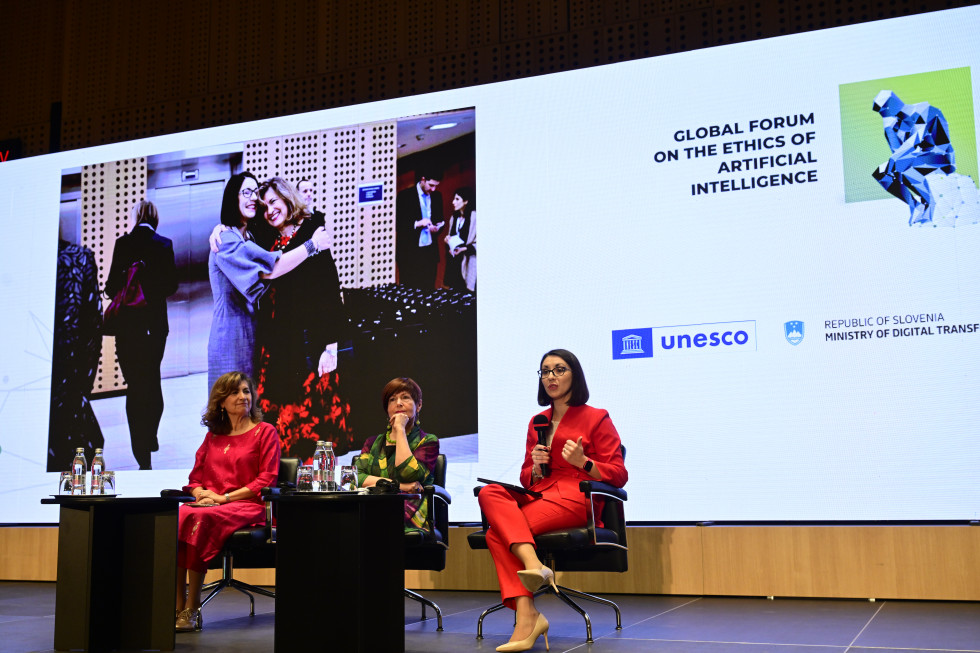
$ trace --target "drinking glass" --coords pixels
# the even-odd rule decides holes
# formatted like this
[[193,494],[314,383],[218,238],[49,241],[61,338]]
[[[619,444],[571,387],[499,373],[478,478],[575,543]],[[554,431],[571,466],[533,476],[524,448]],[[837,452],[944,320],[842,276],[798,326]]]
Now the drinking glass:
[[58,495],[71,495],[73,490],[72,475],[71,471],[61,471],[60,476],[58,490]]
[[101,495],[115,495],[115,471],[104,471],[102,474],[102,480]]
[[300,465],[297,472],[296,487],[296,491],[308,492],[313,490],[313,469],[312,465]]
[[356,491],[358,488],[358,475],[356,470],[356,466],[342,466],[340,470],[340,489],[346,491]]

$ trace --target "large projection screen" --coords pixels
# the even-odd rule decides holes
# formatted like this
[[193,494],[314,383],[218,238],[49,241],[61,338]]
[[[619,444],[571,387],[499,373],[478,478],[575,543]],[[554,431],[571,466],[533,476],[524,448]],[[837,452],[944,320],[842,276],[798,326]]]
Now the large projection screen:
[[[105,162],[123,161],[366,124],[384,124],[466,108],[475,118],[475,163],[479,221],[476,362],[453,373],[478,388],[477,431],[462,449],[448,439],[452,521],[480,519],[471,490],[477,476],[517,482],[529,419],[537,412],[535,370],[544,351],[561,346],[576,353],[585,367],[593,405],[608,410],[628,450],[629,521],[846,521],[976,519],[980,506],[980,217],[975,74],[980,67],[980,8],[971,7],[508,82],[127,142],[0,164],[0,222],[8,236],[0,270],[0,523],[55,523],[58,513],[38,501],[56,490],[56,473],[46,471],[59,206],[65,172]],[[131,497],[182,485],[194,458],[192,448],[185,465],[149,471],[118,469],[118,492]],[[165,411],[187,426],[159,437],[198,439],[206,386],[194,380],[202,395]],[[455,398],[427,393],[425,415],[456,414]]]

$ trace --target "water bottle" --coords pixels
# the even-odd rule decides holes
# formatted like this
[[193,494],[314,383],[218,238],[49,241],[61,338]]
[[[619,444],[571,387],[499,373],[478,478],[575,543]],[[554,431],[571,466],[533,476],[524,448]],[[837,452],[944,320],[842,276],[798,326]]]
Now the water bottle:
[[317,441],[312,460],[313,472],[313,491],[322,491],[327,489],[326,482],[326,472],[327,462],[326,441]]
[[324,466],[326,485],[326,489],[330,491],[337,491],[337,484],[335,479],[336,461],[336,457],[332,447],[332,442],[328,441],[326,443],[326,461]]
[[105,463],[102,448],[96,448],[94,454],[91,469],[91,495],[99,495],[103,494],[103,480],[102,476],[105,469]]
[[86,482],[87,462],[83,447],[78,447],[72,465],[72,494],[80,494],[84,495],[86,492]]

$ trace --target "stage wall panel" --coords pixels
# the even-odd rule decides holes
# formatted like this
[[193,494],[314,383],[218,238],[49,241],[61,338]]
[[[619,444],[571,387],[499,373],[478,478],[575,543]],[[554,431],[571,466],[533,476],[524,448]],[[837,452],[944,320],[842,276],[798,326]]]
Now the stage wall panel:
[[[683,526],[679,527],[630,527],[630,570],[623,574],[559,573],[559,582],[574,588],[601,593],[899,599],[980,601],[980,526],[893,526],[705,527]],[[0,529],[0,580],[56,581],[57,527],[9,527]],[[476,528],[451,528],[447,568],[442,572],[406,571],[406,586],[417,589],[460,590],[497,590],[497,581],[488,551],[472,551],[466,544],[466,536]],[[248,583],[274,585],[274,570],[264,570],[238,570],[236,577]],[[209,571],[208,581],[216,579],[221,572]]]

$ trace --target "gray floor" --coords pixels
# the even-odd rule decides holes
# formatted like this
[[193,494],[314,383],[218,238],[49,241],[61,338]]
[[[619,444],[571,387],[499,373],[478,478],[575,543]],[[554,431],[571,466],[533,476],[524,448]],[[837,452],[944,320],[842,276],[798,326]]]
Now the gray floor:
[[[980,652],[980,603],[779,599],[618,595],[609,597],[621,604],[624,630],[617,632],[612,611],[603,607],[592,607],[595,644],[585,645],[585,627],[578,614],[549,596],[538,602],[551,624],[550,641],[551,651],[702,653],[839,653]],[[484,625],[485,640],[475,640],[476,621],[481,611],[496,600],[497,594],[484,592],[426,592],[443,610],[445,632],[437,632],[434,617],[421,622],[418,604],[406,600],[406,651],[424,653],[490,651],[509,638],[513,617],[505,611],[489,616]],[[176,651],[220,651],[224,653],[266,653],[273,648],[274,600],[257,596],[255,618],[248,617],[248,599],[236,592],[225,591],[205,609],[203,632],[177,635]],[[53,650],[55,584],[0,582],[0,651],[14,653]],[[539,639],[533,651],[544,651],[544,640]]]

